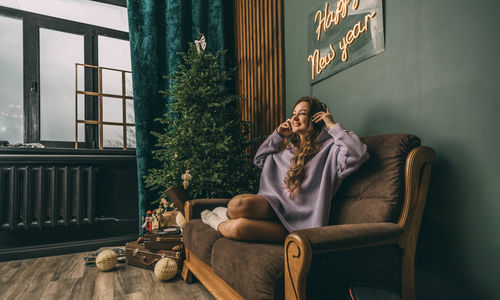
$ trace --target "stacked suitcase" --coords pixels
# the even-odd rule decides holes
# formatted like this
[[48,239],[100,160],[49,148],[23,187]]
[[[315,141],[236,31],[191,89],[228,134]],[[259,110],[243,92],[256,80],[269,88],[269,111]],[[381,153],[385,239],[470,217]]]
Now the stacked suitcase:
[[153,232],[144,234],[143,238],[133,242],[127,243],[125,247],[127,264],[153,270],[156,262],[163,258],[172,258],[177,262],[178,268],[178,274],[180,274],[184,257],[184,249],[182,241],[182,233],[166,233],[162,231]]

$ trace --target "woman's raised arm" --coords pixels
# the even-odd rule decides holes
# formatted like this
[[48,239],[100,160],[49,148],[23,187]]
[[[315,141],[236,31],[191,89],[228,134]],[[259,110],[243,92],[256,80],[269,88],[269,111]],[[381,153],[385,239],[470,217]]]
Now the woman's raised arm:
[[358,169],[370,157],[367,151],[367,147],[354,132],[346,130],[343,126],[337,123],[329,129],[328,133],[334,138],[335,148],[338,148],[337,156],[336,160],[337,164],[336,168],[338,176],[347,176]]
[[255,156],[254,160],[254,164],[261,169],[263,168],[266,157],[271,154],[279,151],[280,144],[283,140],[283,138],[291,134],[292,130],[291,126],[290,119],[287,119],[286,121],[279,125],[277,129],[270,135],[266,139],[261,145],[258,150]]
[[279,151],[280,143],[282,142],[283,138],[277,132],[277,130],[274,130],[274,132],[266,138],[257,151],[255,156],[254,159],[254,164],[261,169],[262,169],[267,156],[273,153],[277,153]]

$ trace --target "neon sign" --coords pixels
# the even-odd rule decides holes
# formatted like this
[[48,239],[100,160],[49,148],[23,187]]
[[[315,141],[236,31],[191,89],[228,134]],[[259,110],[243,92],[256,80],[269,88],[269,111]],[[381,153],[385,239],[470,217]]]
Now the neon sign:
[[[382,0],[338,0],[333,3],[329,1],[308,15],[308,53],[307,60],[310,65],[310,82],[313,84],[381,52],[384,51],[383,21],[382,14]],[[337,52],[342,53],[338,58]]]

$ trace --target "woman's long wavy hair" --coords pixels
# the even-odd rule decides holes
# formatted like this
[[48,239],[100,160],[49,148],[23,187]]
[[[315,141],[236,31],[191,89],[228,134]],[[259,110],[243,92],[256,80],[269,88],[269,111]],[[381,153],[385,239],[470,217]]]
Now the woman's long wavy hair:
[[309,160],[311,160],[316,153],[317,149],[317,143],[316,138],[320,133],[324,124],[323,122],[315,123],[311,122],[312,116],[318,112],[325,111],[324,104],[320,102],[317,98],[307,96],[299,99],[293,106],[292,111],[300,102],[305,102],[309,103],[308,123],[306,130],[305,139],[301,140],[299,134],[293,133],[286,137],[281,145],[281,149],[295,147],[295,152],[291,162],[291,166],[284,181],[287,188],[292,198],[301,190],[301,184],[305,177],[305,166]]

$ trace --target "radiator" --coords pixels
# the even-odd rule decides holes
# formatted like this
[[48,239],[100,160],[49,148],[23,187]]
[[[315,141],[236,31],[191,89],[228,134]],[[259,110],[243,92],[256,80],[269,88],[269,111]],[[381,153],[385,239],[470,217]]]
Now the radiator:
[[91,224],[95,223],[95,167],[65,166],[0,165],[0,230],[12,230],[61,226]]

